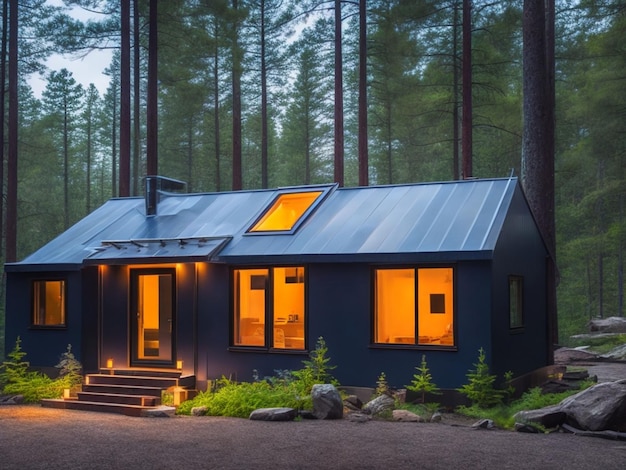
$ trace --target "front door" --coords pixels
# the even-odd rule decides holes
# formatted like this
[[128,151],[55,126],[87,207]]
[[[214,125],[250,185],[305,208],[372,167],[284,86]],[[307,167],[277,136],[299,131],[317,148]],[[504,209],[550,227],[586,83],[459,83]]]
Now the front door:
[[131,337],[132,365],[173,366],[174,362],[175,302],[174,294],[175,278],[175,269],[137,269],[131,271]]

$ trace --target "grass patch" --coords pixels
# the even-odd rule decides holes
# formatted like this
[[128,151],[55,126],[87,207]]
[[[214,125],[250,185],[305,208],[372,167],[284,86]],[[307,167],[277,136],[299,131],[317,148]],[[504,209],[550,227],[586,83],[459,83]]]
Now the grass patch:
[[543,394],[539,387],[532,388],[526,392],[518,399],[513,401],[508,405],[502,404],[489,408],[483,408],[476,405],[458,407],[457,412],[463,415],[479,419],[491,419],[498,426],[505,429],[512,429],[515,424],[514,415],[520,411],[538,409],[557,404],[569,396],[576,394],[594,384],[590,382],[583,382],[581,386],[578,390],[573,390],[560,393],[548,394]]
[[616,334],[618,335],[596,337],[574,338],[570,338],[567,343],[568,347],[589,346],[590,351],[600,354],[605,354],[618,347],[626,344],[626,334]]

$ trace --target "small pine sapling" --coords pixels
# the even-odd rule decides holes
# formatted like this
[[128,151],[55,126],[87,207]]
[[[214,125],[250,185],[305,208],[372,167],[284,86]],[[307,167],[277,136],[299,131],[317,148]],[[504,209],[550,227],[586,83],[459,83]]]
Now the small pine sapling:
[[390,395],[390,393],[389,386],[387,381],[385,372],[381,372],[377,380],[377,384],[374,396],[377,397],[384,395]]
[[414,368],[419,372],[413,375],[413,379],[410,385],[406,385],[407,390],[408,390],[421,394],[421,403],[425,403],[426,393],[438,393],[439,389],[432,379],[432,376],[427,365],[426,356],[422,355],[421,365]]
[[469,382],[457,390],[466,396],[474,404],[481,408],[488,408],[501,403],[503,398],[503,392],[494,387],[496,376],[489,373],[489,367],[486,361],[485,350],[481,347],[479,353],[478,363],[474,364],[476,370],[470,370],[467,375]]

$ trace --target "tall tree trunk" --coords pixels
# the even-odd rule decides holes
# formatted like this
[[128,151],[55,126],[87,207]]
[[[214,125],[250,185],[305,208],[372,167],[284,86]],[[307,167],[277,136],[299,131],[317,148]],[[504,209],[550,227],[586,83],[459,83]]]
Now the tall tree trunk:
[[69,135],[68,120],[69,118],[67,106],[67,101],[64,102],[63,127],[63,183],[64,205],[64,229],[69,228],[69,219],[70,221],[69,212]]
[[92,143],[93,121],[93,114],[92,109],[89,113],[86,131],[86,136],[87,140],[86,145],[86,205],[86,214],[90,214],[91,210],[91,198],[92,160]]
[[233,105],[232,118],[233,122],[232,131],[233,146],[232,181],[232,190],[242,190],[242,146],[241,123],[241,98],[242,52],[240,48],[238,40],[239,30],[239,21],[238,0],[232,0],[232,4],[235,16],[235,21],[233,30],[232,55],[232,95]]
[[558,341],[556,298],[556,264],[555,207],[554,176],[554,6],[554,0],[524,0],[523,15],[523,103],[524,123],[522,147],[522,182],[532,211],[546,243],[550,255],[547,264],[547,296],[548,362],[553,361],[553,352],[550,347]]
[[473,153],[472,131],[473,121],[472,116],[473,112],[472,97],[472,23],[471,19],[472,5],[471,0],[463,0],[463,24],[462,28],[463,44],[462,79],[462,89],[463,111],[462,118],[463,122],[462,127],[462,150],[463,166],[462,175],[464,179],[473,177],[473,170],[472,151]]
[[133,61],[133,80],[134,84],[133,103],[133,154],[132,177],[132,194],[136,196],[140,191],[139,187],[141,139],[140,106],[141,77],[140,68],[140,20],[138,4],[138,0],[133,0],[133,31],[134,43],[133,52],[134,56]]
[[2,5],[2,35],[0,47],[0,82],[2,85],[2,89],[0,89],[0,257],[3,252],[4,230],[4,208],[5,204],[4,195],[4,185],[5,145],[5,129],[6,93],[5,89],[6,79],[6,74],[8,31],[8,0],[3,0]]
[[17,170],[18,150],[18,46],[18,0],[10,0],[9,35],[9,108],[8,137],[9,141],[8,148],[7,173],[7,194],[6,198],[7,208],[6,233],[6,247],[5,262],[13,262],[17,261],[17,188],[18,174]]
[[343,97],[342,30],[341,0],[335,0],[335,35],[334,78],[334,180],[340,186],[344,186],[344,133],[343,110]]
[[130,173],[131,123],[130,90],[130,69],[131,65],[130,52],[130,2],[127,0],[120,0],[121,28],[120,74],[120,129],[119,136],[120,140],[119,155],[119,176],[120,180],[119,187],[119,192],[121,197],[126,197],[130,196]]
[[458,43],[458,23],[459,17],[458,6],[458,2],[455,2],[453,8],[453,49],[452,53],[453,75],[453,106],[452,113],[453,135],[453,180],[460,180],[459,135],[459,105],[459,76]]
[[158,14],[157,10],[158,0],[150,0],[149,25],[148,66],[147,115],[147,175],[158,175],[158,28]]
[[367,186],[369,183],[369,175],[368,168],[369,164],[368,149],[368,116],[367,83],[367,0],[360,0],[359,5],[359,73],[358,120],[359,122],[358,127],[359,131],[358,138],[358,150],[359,186]]
[[117,87],[114,79],[112,93],[113,97],[112,104],[111,139],[111,174],[112,182],[111,191],[112,197],[117,197],[118,193],[117,192],[118,183],[117,172],[118,165],[117,154],[117,132],[118,128],[117,119]]
[[[220,130],[220,118],[219,95],[219,46],[217,40],[215,41],[213,78],[214,94],[214,106],[213,110],[214,118],[215,154],[214,153],[215,165],[215,191],[221,191],[220,158],[221,147]],[[214,37],[218,39],[219,29],[219,25],[216,18],[215,20]]]
[[268,138],[267,81],[266,46],[265,15],[265,0],[261,0],[260,4],[261,36],[260,44],[261,50],[261,133],[261,188],[268,188]]

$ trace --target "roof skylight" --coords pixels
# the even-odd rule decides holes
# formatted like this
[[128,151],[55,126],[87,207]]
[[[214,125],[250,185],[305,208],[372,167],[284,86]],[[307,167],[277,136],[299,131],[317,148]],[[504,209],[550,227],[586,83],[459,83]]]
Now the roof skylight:
[[310,191],[306,192],[294,192],[282,193],[274,200],[269,208],[263,215],[249,230],[249,232],[288,232],[294,230],[298,223],[324,191]]

